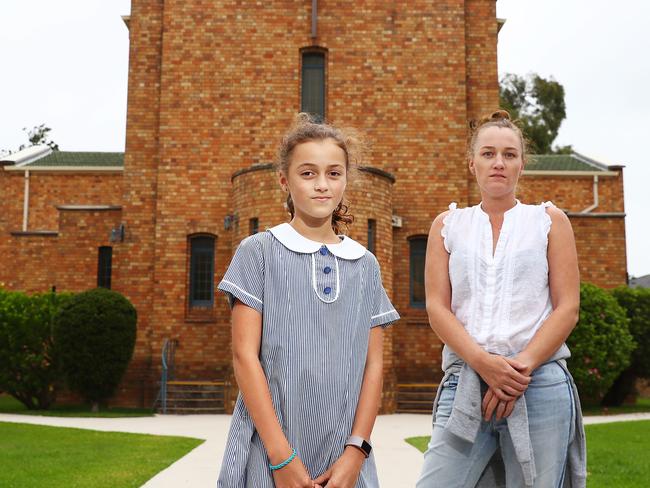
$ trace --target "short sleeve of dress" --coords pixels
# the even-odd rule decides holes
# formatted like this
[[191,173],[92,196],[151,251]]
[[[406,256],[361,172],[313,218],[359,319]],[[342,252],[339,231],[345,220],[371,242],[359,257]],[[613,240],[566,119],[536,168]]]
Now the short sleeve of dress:
[[384,288],[382,282],[380,269],[377,260],[373,258],[374,266],[372,289],[374,290],[374,294],[371,321],[371,328],[378,326],[387,327],[400,318],[399,315],[390,301]]
[[222,280],[218,285],[218,289],[226,293],[231,309],[237,299],[246,305],[258,311],[263,314],[264,267],[264,262],[261,243],[251,235],[240,243]]

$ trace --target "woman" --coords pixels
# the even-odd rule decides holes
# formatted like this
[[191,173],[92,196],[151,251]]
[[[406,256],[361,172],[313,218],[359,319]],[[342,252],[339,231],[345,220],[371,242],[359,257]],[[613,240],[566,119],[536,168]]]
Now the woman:
[[[585,486],[586,468],[584,433],[576,389],[564,361],[570,354],[564,342],[577,322],[579,307],[579,277],[574,237],[568,217],[549,202],[538,205],[524,205],[515,198],[517,184],[526,162],[525,143],[522,133],[505,111],[497,111],[474,126],[468,149],[469,170],[476,178],[482,199],[481,204],[460,210],[453,204],[433,221],[428,242],[425,276],[427,310],[431,326],[444,343],[442,366],[445,373],[434,404],[432,436],[425,458],[418,488],[494,486],[501,485],[504,470],[506,487],[532,486],[536,487]],[[500,459],[504,459],[500,470],[494,460]]]

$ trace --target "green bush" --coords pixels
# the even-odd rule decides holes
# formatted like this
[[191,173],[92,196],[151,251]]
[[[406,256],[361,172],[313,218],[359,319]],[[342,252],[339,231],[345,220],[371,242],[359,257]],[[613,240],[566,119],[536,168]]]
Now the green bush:
[[603,404],[616,406],[636,399],[637,394],[636,387],[636,378],[650,378],[650,289],[644,288],[630,288],[623,286],[612,290],[612,294],[624,309],[629,320],[629,329],[637,345],[632,354],[630,366],[620,374],[603,400]]
[[71,294],[60,294],[46,293],[29,296],[25,293],[0,290],[0,390],[4,390],[22,403],[29,409],[47,409],[54,401],[60,375],[60,365],[57,352],[52,344],[52,328],[53,318],[60,307],[71,298]]
[[578,323],[567,342],[572,354],[568,364],[583,399],[587,403],[599,402],[617,377],[630,363],[631,353],[635,347],[635,343],[629,330],[627,318],[623,309],[609,293],[592,284],[582,283],[580,290],[580,314]]
[[646,288],[629,288],[625,286],[612,290],[613,295],[619,304],[624,308],[629,321],[629,329],[633,337],[637,344],[636,348],[632,354],[631,372],[638,377],[650,378],[650,289]]
[[132,356],[135,344],[137,315],[134,307],[125,297],[116,292],[102,288],[99,288],[76,294],[57,314],[54,327],[54,340],[61,357],[62,365],[68,387],[82,395],[85,399],[93,403],[93,410],[97,409],[99,403],[109,398],[118,386]]

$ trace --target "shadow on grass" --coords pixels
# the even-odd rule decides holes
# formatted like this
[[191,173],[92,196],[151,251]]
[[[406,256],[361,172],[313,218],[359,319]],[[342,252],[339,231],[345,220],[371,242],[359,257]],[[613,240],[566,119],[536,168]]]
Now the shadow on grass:
[[110,408],[96,412],[91,412],[91,405],[63,405],[59,406],[55,405],[49,410],[29,410],[21,403],[9,395],[0,394],[0,413],[44,416],[67,417],[91,417],[108,418],[131,417],[140,417],[153,416],[153,409],[123,408]]

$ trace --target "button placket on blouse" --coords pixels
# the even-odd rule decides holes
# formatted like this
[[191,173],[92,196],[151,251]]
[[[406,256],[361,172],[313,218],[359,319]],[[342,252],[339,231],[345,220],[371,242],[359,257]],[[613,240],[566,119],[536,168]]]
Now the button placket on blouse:
[[320,299],[326,302],[331,302],[335,301],[338,295],[338,291],[336,288],[337,271],[333,273],[333,271],[338,270],[335,256],[329,252],[327,246],[323,245],[315,255],[313,270],[315,290]]
[[486,265],[486,287],[483,308],[483,312],[482,329],[485,331],[489,326],[492,313],[495,296],[496,274],[496,268],[495,264],[496,252],[493,256],[493,237],[491,225],[489,218],[485,214],[484,225],[484,262]]

